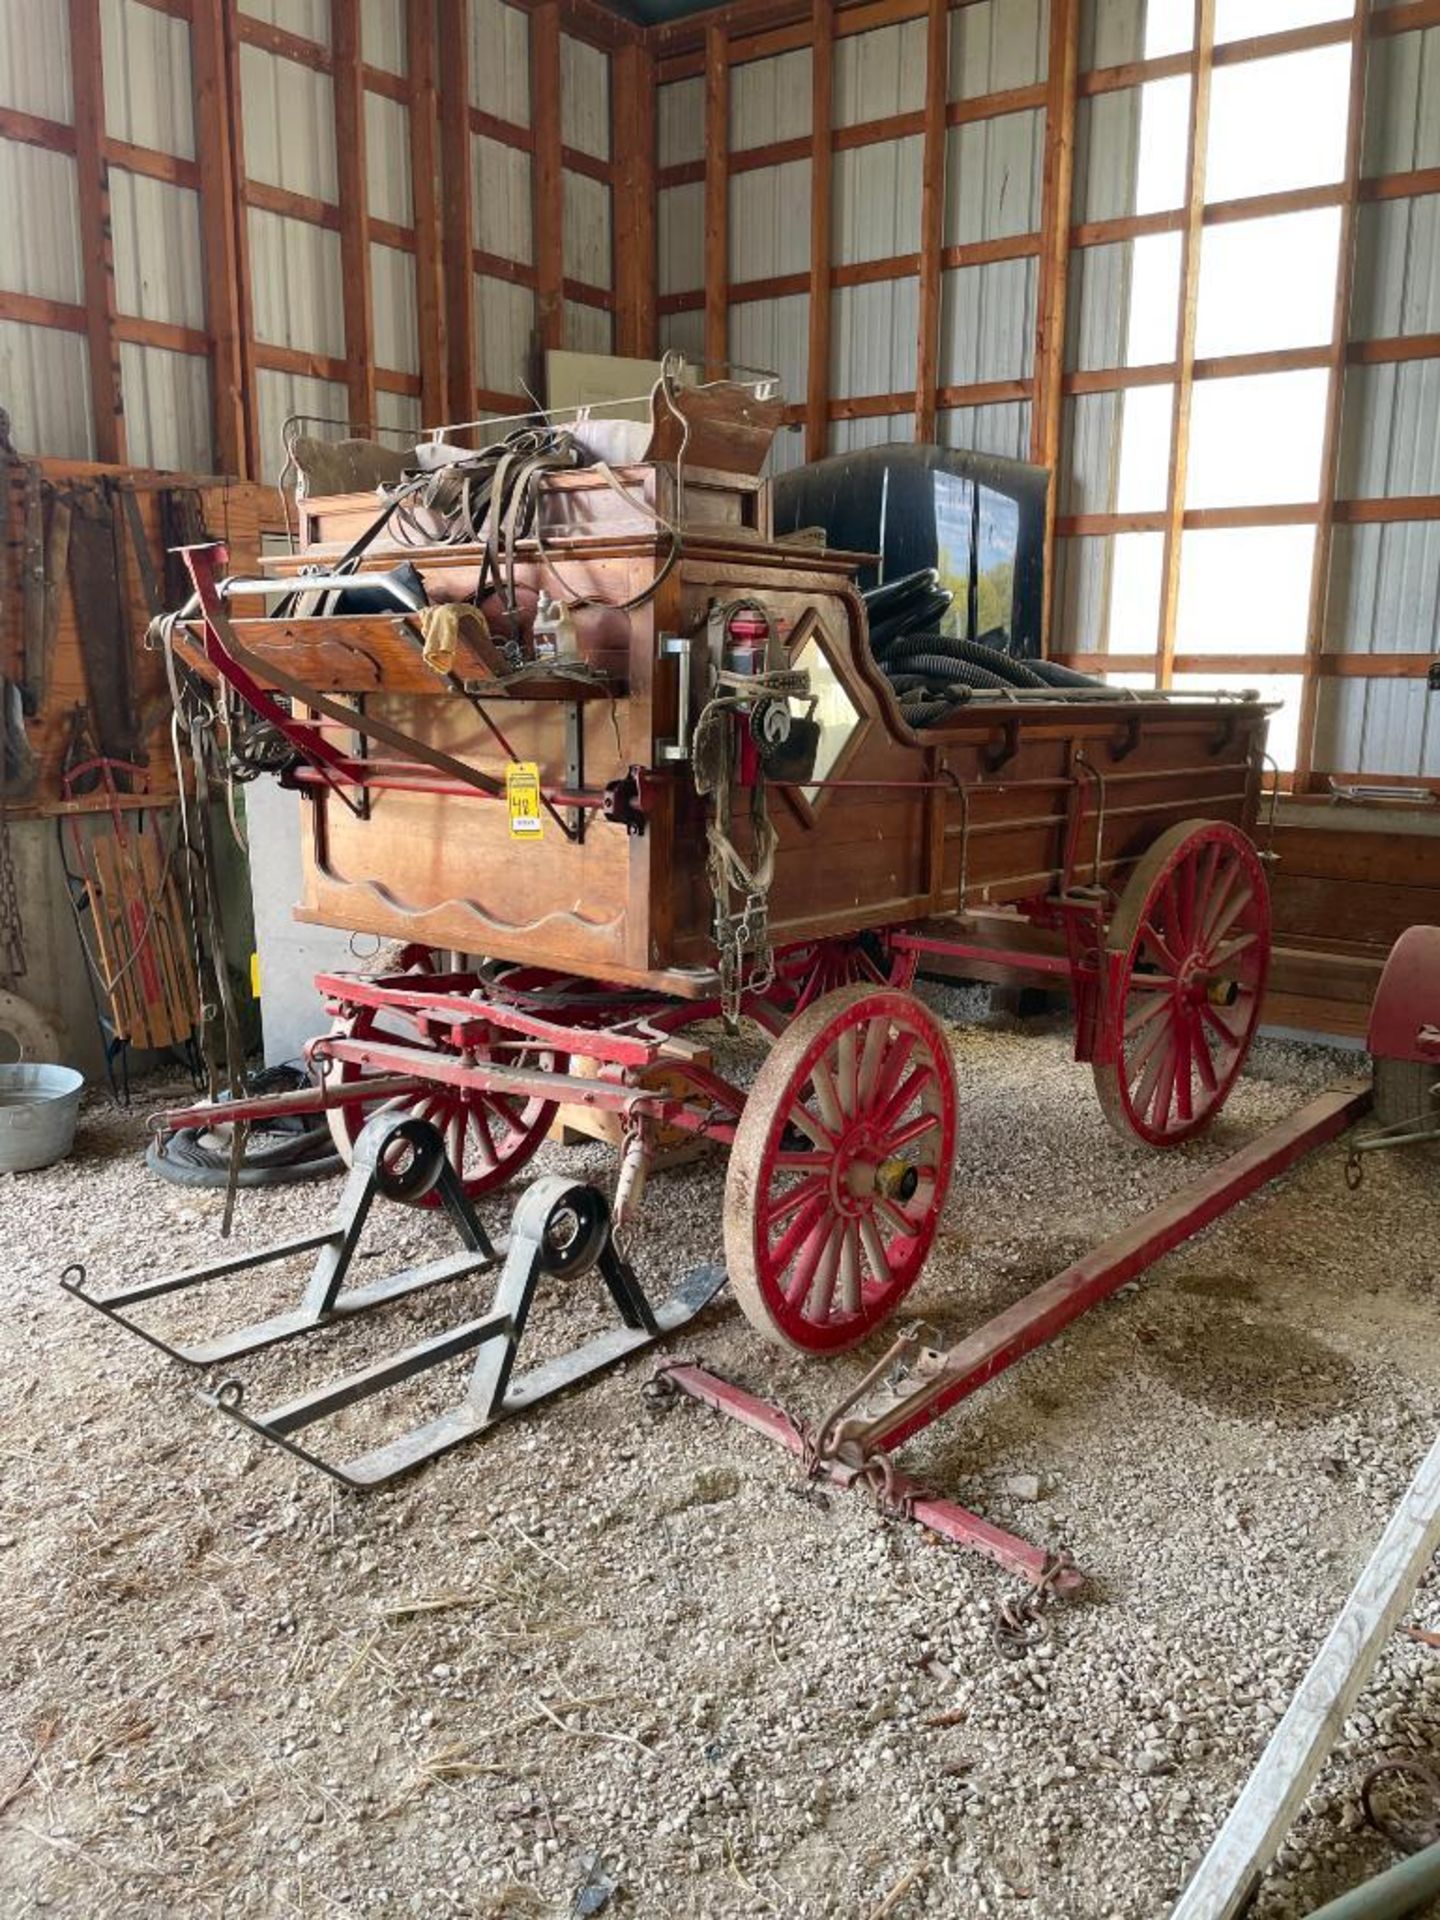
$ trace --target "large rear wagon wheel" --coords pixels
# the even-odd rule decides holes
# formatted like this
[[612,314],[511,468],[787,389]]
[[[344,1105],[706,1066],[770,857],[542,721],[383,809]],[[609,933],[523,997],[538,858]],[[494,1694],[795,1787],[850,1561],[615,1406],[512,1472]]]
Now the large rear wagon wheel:
[[1166,1150],[1193,1138],[1211,1123],[1225,1102],[1249,1052],[1260,1014],[1271,948],[1269,894],[1264,866],[1247,836],[1227,822],[1192,821],[1179,824],[1160,837],[1135,867],[1107,936],[1108,951],[1118,957],[1124,983],[1116,1003],[1119,1031],[1113,1059],[1092,1068],[1101,1105],[1111,1126],[1123,1137]]
[[[431,1120],[444,1140],[447,1156],[472,1200],[503,1186],[532,1159],[547,1135],[559,1108],[556,1100],[460,1090],[436,1083],[431,1091],[378,1104],[358,1099],[330,1110],[329,1121],[336,1146],[347,1165],[352,1163],[354,1145],[367,1120],[380,1110]],[[336,1021],[332,1034],[343,1038],[386,1040],[460,1059],[417,1011],[398,1006],[379,1009],[365,1006]],[[523,1039],[496,1032],[487,1044],[468,1049],[468,1063],[520,1066],[560,1075],[567,1070],[567,1057]],[[327,1066],[328,1084],[358,1087],[368,1075],[366,1067],[340,1060]],[[438,1204],[433,1192],[424,1204]]]
[[810,942],[781,951],[775,957],[775,982],[768,996],[775,1004],[783,1004],[792,1015],[802,1013],[825,995],[852,985],[887,986],[908,992],[918,969],[915,953],[896,949],[884,931]]
[[778,1039],[750,1089],[731,1152],[725,1192],[725,1249],[729,1276],[745,1316],[768,1338],[795,1351],[826,1354],[854,1345],[887,1319],[918,1279],[938,1226],[953,1170],[957,1101],[953,1063],[942,1026],[921,1002],[897,989],[850,987],[826,996],[797,1017]]

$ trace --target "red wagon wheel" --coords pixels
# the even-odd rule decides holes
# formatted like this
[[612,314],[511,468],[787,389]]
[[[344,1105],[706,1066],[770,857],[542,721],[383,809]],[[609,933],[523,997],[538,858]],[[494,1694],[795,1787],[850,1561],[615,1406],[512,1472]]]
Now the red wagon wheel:
[[[330,1110],[330,1126],[338,1150],[349,1165],[354,1144],[366,1121],[378,1111],[405,1112],[430,1120],[442,1134],[449,1160],[459,1173],[467,1196],[474,1199],[504,1184],[529,1162],[547,1135],[557,1113],[557,1101],[536,1097],[463,1091],[437,1084],[432,1091],[379,1104],[357,1100]],[[424,1014],[398,1005],[380,1009],[365,1006],[337,1020],[331,1032],[337,1037],[388,1040],[459,1058],[447,1041],[428,1029]],[[521,1066],[555,1074],[566,1072],[567,1057],[529,1041],[495,1032],[484,1044],[468,1048],[470,1063]],[[368,1076],[366,1067],[342,1060],[327,1067],[330,1084],[352,1085]],[[433,1193],[425,1204],[437,1204]]]
[[731,1151],[725,1194],[725,1248],[729,1275],[743,1310],[754,1326],[778,1343],[802,1352],[827,1353],[854,1345],[888,1317],[918,1278],[937,1228],[951,1177],[958,1107],[953,1064],[944,1032],[930,1011],[911,995],[891,989],[847,987],[820,1000],[792,1022],[774,1046],[751,1087]]
[[1259,1016],[1270,956],[1270,908],[1265,870],[1249,839],[1229,823],[1194,821],[1179,824],[1160,837],[1134,869],[1106,938],[1110,953],[1121,956],[1123,987],[1116,1000],[1117,1040],[1114,1059],[1092,1068],[1102,1108],[1115,1131],[1162,1149],[1178,1145],[1202,1131],[1219,1112],[1247,1056]]
[[825,995],[851,985],[888,986],[908,992],[918,967],[915,953],[895,949],[885,933],[867,933],[853,937],[808,942],[776,954],[776,981],[769,998],[784,1004],[793,1015],[802,1012]]

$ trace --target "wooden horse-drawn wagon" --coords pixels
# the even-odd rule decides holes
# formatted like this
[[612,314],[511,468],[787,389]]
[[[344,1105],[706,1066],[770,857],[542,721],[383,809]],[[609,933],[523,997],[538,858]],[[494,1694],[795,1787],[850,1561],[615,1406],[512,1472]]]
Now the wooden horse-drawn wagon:
[[[851,1347],[892,1315],[921,1272],[947,1198],[958,1116],[955,1074],[943,1024],[910,987],[926,959],[1011,969],[1071,988],[1078,1060],[1090,1064],[1105,1113],[1121,1133],[1161,1149],[1184,1143],[1215,1117],[1242,1066],[1258,1019],[1270,947],[1265,867],[1254,847],[1267,711],[1248,696],[1140,695],[1095,685],[972,690],[920,727],[871,647],[855,556],[773,533],[761,468],[779,408],[757,389],[676,390],[663,380],[635,443],[580,463],[568,435],[537,427],[458,460],[443,446],[384,489],[299,499],[300,545],[259,583],[224,579],[222,549],[189,550],[198,599],[168,637],[187,666],[226,689],[241,748],[296,790],[303,815],[304,920],[400,943],[392,972],[320,977],[334,1025],[314,1047],[317,1092],[347,1153],[376,1112],[429,1121],[471,1201],[521,1172],[566,1104],[616,1115],[622,1144],[614,1208],[622,1224],[638,1209],[657,1137],[696,1134],[725,1147],[724,1261],[744,1313],[772,1340],[812,1354]],[[716,1015],[752,1017],[771,1044],[748,1088],[724,1076],[690,1030]]]

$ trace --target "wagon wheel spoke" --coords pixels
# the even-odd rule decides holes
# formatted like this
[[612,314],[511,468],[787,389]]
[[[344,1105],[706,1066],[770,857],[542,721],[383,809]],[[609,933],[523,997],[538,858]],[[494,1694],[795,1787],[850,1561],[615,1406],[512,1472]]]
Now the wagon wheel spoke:
[[831,1151],[818,1148],[812,1152],[794,1149],[783,1149],[776,1157],[777,1168],[786,1172],[810,1172],[827,1169],[831,1162]]
[[492,1167],[498,1164],[498,1156],[484,1105],[478,1102],[469,1108],[469,1126],[470,1136],[478,1148],[486,1164]]
[[1221,973],[1243,954],[1253,949],[1256,945],[1257,936],[1253,933],[1247,932],[1232,939],[1213,952],[1210,961],[1210,972]]
[[858,1099],[858,1065],[856,1036],[854,1030],[846,1030],[839,1038],[836,1050],[836,1067],[834,1077],[840,1106],[845,1115],[854,1115]]
[[892,1153],[897,1153],[940,1126],[940,1117],[938,1113],[926,1113],[900,1126],[889,1137],[889,1145]]
[[856,1222],[847,1222],[842,1232],[838,1282],[839,1304],[842,1313],[851,1316],[858,1314],[861,1302],[860,1262],[858,1248],[858,1234]]
[[887,1045],[887,1032],[879,1021],[872,1023],[867,1030],[858,1075],[857,1099],[867,1106],[872,1106],[876,1099],[878,1080]]
[[1219,1082],[1211,1055],[1203,1018],[1196,1016],[1192,1022],[1192,1048],[1196,1069],[1207,1092],[1213,1095],[1219,1090]]
[[787,1291],[791,1299],[803,1305],[808,1296],[822,1256],[829,1230],[829,1221],[818,1211],[795,1248],[787,1281]]
[[834,1138],[843,1130],[846,1109],[844,1101],[828,1059],[822,1058],[816,1061],[812,1073],[811,1086],[822,1123]]
[[840,1258],[839,1239],[839,1223],[832,1220],[827,1224],[823,1245],[815,1267],[813,1277],[804,1295],[802,1309],[807,1319],[823,1325],[830,1313]]
[[858,1224],[860,1241],[874,1282],[883,1286],[889,1275],[889,1261],[885,1246],[875,1219],[872,1213],[862,1217]]
[[872,1106],[879,1106],[887,1102],[900,1082],[908,1065],[915,1043],[913,1036],[903,1033],[892,1042],[887,1034],[882,1033],[883,1062],[872,1100]]
[[[1140,1075],[1134,1090],[1133,1099],[1136,1110],[1148,1118],[1150,1114],[1163,1070],[1166,1057],[1166,1050],[1163,1045],[1151,1046],[1149,1057]],[[1162,1030],[1160,1038],[1164,1040],[1166,1036]]]
[[823,1187],[798,1212],[784,1232],[770,1250],[771,1258],[777,1270],[782,1273],[790,1267],[817,1227],[827,1215],[827,1197]]
[[1202,1018],[1221,1035],[1224,1042],[1230,1048],[1240,1047],[1242,1036],[1236,1032],[1225,1018],[1221,1010],[1208,1001],[1202,1005],[1201,1012]]
[[919,1065],[905,1082],[882,1106],[871,1110],[872,1123],[879,1131],[886,1132],[897,1122],[925,1087],[929,1086],[935,1078],[935,1068],[929,1064]]
[[1191,1017],[1183,1011],[1173,1024],[1173,1048],[1175,1059],[1173,1078],[1175,1111],[1179,1122],[1188,1123],[1194,1116],[1192,1093],[1193,1067],[1192,1060]]
[[1180,964],[1172,950],[1151,919],[1146,921],[1142,929],[1142,938],[1149,945],[1166,974],[1174,977],[1180,970]]
[[1165,1020],[1154,1025],[1139,1047],[1129,1058],[1129,1078],[1133,1081],[1153,1059],[1169,1039],[1169,1025],[1174,1015],[1173,1005],[1168,1002],[1155,1002],[1165,1016]]
[[803,1134],[820,1150],[833,1148],[835,1137],[834,1131],[828,1129],[797,1100],[790,1110],[788,1116],[789,1125]]
[[914,1223],[899,1204],[887,1195],[880,1195],[876,1202],[876,1212],[882,1217],[888,1220],[900,1235],[908,1237],[914,1232]]
[[1207,943],[1214,938],[1216,928],[1234,893],[1245,890],[1245,874],[1238,866],[1225,863],[1219,867],[1200,925],[1200,940]]
[[766,1209],[765,1224],[771,1230],[789,1220],[799,1208],[811,1203],[825,1192],[825,1181],[814,1176],[802,1181],[771,1202]]
[[1131,1037],[1158,1018],[1168,1013],[1170,1009],[1168,1000],[1152,996],[1143,1001],[1135,1012],[1127,1015],[1125,1033],[1127,1037]]

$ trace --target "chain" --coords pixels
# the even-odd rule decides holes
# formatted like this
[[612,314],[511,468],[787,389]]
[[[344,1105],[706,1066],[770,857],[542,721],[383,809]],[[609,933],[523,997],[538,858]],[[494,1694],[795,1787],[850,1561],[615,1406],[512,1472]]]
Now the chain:
[[[12,689],[9,682],[0,681],[0,746],[0,975],[12,982],[26,974],[23,923],[14,864],[9,815],[6,804],[6,760],[11,744]],[[18,724],[19,700],[17,691],[13,702]]]
[[[778,835],[769,817],[763,773],[757,772],[751,792],[750,818],[753,841],[753,866],[742,858],[731,837],[731,789],[735,773],[735,721],[749,725],[752,714],[767,702],[808,695],[809,673],[784,669],[754,674],[740,674],[722,670],[715,676],[718,690],[697,719],[692,756],[697,791],[712,801],[707,826],[707,870],[714,902],[713,935],[717,951],[722,1016],[731,1032],[736,1028],[744,995],[766,993],[776,977],[769,936],[768,899]],[[738,911],[731,904],[737,894],[740,900]]]
[[1001,1599],[991,1633],[993,1647],[1005,1658],[1018,1659],[1050,1637],[1051,1627],[1045,1610],[1054,1598],[1059,1580],[1074,1564],[1069,1552],[1062,1550],[1048,1557],[1037,1582],[1023,1598],[1017,1601]]

